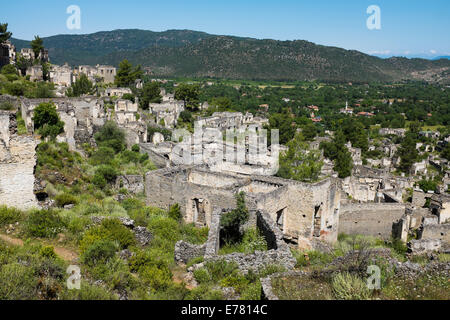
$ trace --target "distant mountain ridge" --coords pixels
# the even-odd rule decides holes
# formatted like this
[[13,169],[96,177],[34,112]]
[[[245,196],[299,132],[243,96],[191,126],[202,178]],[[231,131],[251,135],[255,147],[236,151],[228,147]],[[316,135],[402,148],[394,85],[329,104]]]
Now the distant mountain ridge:
[[[202,77],[264,80],[284,80],[288,81],[303,80],[348,81],[362,82],[379,81],[385,82],[412,79],[439,82],[450,82],[450,60],[443,59],[435,61],[423,59],[392,58],[383,59],[352,50],[346,50],[341,48],[318,45],[304,40],[284,41],[213,35],[202,32],[187,30],[172,30],[157,32],[134,29],[126,29],[93,33],[85,35],[59,35],[43,38],[45,47],[49,49],[51,62],[57,64],[68,63],[73,66],[78,65],[112,64],[116,66],[125,58],[136,64],[151,68],[154,74],[160,76]],[[29,46],[29,41],[11,39],[18,49]]]

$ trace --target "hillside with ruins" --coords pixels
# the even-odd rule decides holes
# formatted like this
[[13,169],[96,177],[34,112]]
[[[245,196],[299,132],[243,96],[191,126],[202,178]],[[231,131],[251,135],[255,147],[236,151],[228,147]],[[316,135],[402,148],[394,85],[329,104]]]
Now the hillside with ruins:
[[[162,33],[126,30],[85,35],[57,36],[25,42],[12,39],[5,24],[0,24],[1,53],[0,60],[0,300],[450,300],[450,86],[436,80],[450,68],[448,60],[431,61],[394,58],[383,60],[354,51],[318,46],[304,41],[284,42],[215,36],[191,31],[169,31]],[[275,61],[281,50],[286,58]],[[172,76],[191,77],[181,80]]]

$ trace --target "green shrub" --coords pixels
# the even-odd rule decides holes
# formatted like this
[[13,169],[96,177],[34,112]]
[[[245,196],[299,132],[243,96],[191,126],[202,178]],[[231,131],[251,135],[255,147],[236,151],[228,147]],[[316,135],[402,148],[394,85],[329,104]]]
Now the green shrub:
[[7,110],[9,111],[14,109],[14,105],[12,103],[8,102],[2,102],[4,103],[0,103],[0,110]]
[[47,210],[35,210],[30,213],[25,223],[25,228],[28,235],[36,237],[50,238],[54,237],[64,229],[65,224],[58,212],[51,209]]
[[193,274],[197,282],[200,284],[208,283],[212,281],[212,277],[211,276],[206,268],[201,268],[194,270]]
[[37,299],[37,280],[33,274],[33,270],[21,264],[14,262],[15,263],[6,264],[0,267],[0,300],[32,300]]
[[96,285],[92,285],[82,280],[80,290],[71,290],[67,289],[61,294],[60,299],[63,300],[85,300],[89,301],[96,300],[116,300],[117,296],[107,290],[106,289]]
[[80,242],[80,250],[83,254],[90,246],[96,242],[102,240],[117,241],[121,249],[126,248],[135,244],[136,242],[133,232],[126,227],[117,219],[106,219],[102,221],[101,225],[92,228],[87,231]]
[[131,149],[133,152],[139,153],[140,151],[140,146],[137,144],[136,144],[132,146]]
[[337,274],[333,277],[332,282],[333,293],[336,299],[341,300],[368,300],[371,296],[371,292],[367,285],[365,281],[360,278],[356,275],[351,274],[347,272]]
[[186,300],[223,300],[223,293],[219,290],[215,289],[208,285],[201,285],[190,291],[190,293],[186,296]]
[[94,266],[98,264],[103,264],[105,263],[114,256],[119,247],[117,243],[110,240],[101,240],[93,243],[83,252],[82,257],[82,261],[89,266]]
[[241,231],[241,227],[248,219],[249,214],[245,202],[245,194],[242,192],[236,195],[237,208],[221,216],[221,222],[222,230],[221,234],[223,237],[225,242],[230,244],[239,242],[242,237]]
[[53,103],[40,103],[34,111],[33,120],[35,129],[38,129],[42,136],[45,137],[49,136],[54,139],[58,135],[64,131],[64,123],[60,119],[55,106]]
[[109,183],[114,183],[118,175],[118,173],[115,168],[109,165],[103,165],[99,167],[96,170],[94,178],[97,176],[99,176],[103,177],[106,182]]
[[173,205],[172,205],[169,210],[168,214],[170,218],[174,219],[175,221],[179,221],[183,218],[182,217],[179,205],[177,203]]
[[0,206],[0,226],[8,225],[9,224],[13,224],[23,219],[23,215],[22,211],[19,210],[14,208],[9,208],[5,206]]
[[94,135],[94,136],[97,143],[99,147],[103,146],[112,148],[117,153],[121,152],[121,151],[125,150],[126,146],[125,134],[124,131],[119,128],[115,122],[109,121]]
[[57,206],[62,208],[63,207],[67,205],[74,204],[74,205],[78,203],[78,201],[76,197],[72,195],[67,193],[63,193],[56,196],[55,199]]
[[152,289],[156,291],[163,290],[170,286],[172,282],[172,274],[169,268],[165,265],[151,265],[141,268],[139,273],[145,283],[149,285]]
[[261,300],[261,295],[262,289],[260,281],[256,281],[256,282],[248,284],[246,288],[243,289],[240,296],[241,300]]
[[318,251],[313,250],[311,251],[304,251],[292,250],[292,253],[295,259],[297,260],[296,267],[301,267],[313,265],[314,266],[324,266],[329,263],[332,262],[333,258],[333,254],[325,253]]
[[43,246],[40,250],[40,255],[44,257],[52,259],[56,258],[56,254],[53,246]]
[[103,189],[104,188],[106,187],[107,183],[106,179],[100,174],[98,174],[96,173],[92,179],[92,183],[99,188]]
[[110,147],[101,146],[90,156],[90,161],[93,165],[110,164],[115,155],[115,151],[114,149]]

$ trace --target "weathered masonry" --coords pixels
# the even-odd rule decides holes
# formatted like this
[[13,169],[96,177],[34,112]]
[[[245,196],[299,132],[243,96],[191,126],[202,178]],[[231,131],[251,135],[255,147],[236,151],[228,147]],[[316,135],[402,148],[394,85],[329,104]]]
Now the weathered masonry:
[[38,142],[31,136],[17,134],[17,126],[16,117],[13,112],[4,111],[0,111],[0,205],[5,205],[22,209],[28,209],[33,207],[37,207],[37,201],[34,192],[34,168],[36,164],[36,160],[35,149]]
[[[236,203],[235,195],[240,192],[245,192],[247,205],[250,211],[265,211],[276,224],[282,232],[284,239],[303,247],[310,247],[313,239],[323,240],[331,243],[337,241],[341,192],[339,180],[330,178],[315,184],[310,184],[268,176],[251,176],[234,173],[219,173],[213,172],[204,167],[181,166],[153,171],[146,174],[145,185],[147,204],[167,209],[176,203],[180,205],[185,221],[201,226],[206,225],[210,226],[212,213],[216,210],[222,211],[234,208]],[[256,217],[252,215],[249,220],[255,221]]]

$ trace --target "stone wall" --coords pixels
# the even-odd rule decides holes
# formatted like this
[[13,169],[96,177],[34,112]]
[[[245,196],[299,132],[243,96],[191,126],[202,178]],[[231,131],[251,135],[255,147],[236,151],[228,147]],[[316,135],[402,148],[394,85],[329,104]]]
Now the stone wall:
[[206,244],[200,245],[196,245],[183,241],[178,241],[175,246],[175,261],[178,262],[186,263],[190,261],[191,259],[204,256],[205,252]]
[[34,168],[36,164],[36,159],[35,150],[38,142],[31,136],[18,136],[14,114],[1,111],[0,116],[0,205],[5,205],[22,209],[27,209],[38,206],[37,200],[34,194]]
[[405,211],[405,205],[396,203],[368,203],[364,204],[346,204],[341,206],[341,212],[339,224],[339,233],[368,235],[378,237],[385,239],[391,239],[392,233],[393,223],[401,219]]
[[124,188],[128,190],[130,192],[134,194],[144,193],[144,180],[143,176],[139,175],[125,175],[117,177],[116,182],[116,188],[121,189],[119,188]]
[[433,239],[441,240],[441,241],[446,243],[450,243],[450,223],[445,223],[447,224],[429,224],[423,225],[420,236],[420,239],[424,240]]

